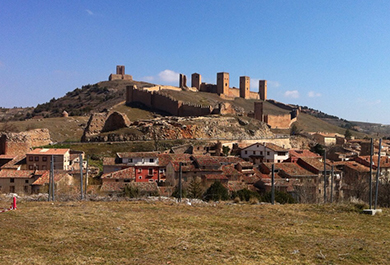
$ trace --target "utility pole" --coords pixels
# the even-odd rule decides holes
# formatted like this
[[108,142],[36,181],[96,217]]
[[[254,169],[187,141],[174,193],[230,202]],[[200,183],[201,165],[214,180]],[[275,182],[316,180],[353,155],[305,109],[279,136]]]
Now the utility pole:
[[374,208],[376,211],[377,205],[378,196],[379,184],[380,167],[381,148],[381,145],[382,139],[380,139],[379,142],[378,160],[377,168],[376,181],[375,200],[375,204]]
[[276,165],[272,164],[271,169],[271,188],[272,186],[271,191],[271,202],[273,206],[275,203],[275,189],[274,176],[275,168],[274,168],[275,166]]
[[326,177],[326,150],[324,150],[324,203],[326,203],[327,196],[326,195],[326,180],[327,182]]
[[334,167],[332,164],[331,169],[331,189],[330,202],[333,203],[333,193],[334,177]]
[[55,199],[55,188],[54,173],[54,155],[52,155],[51,164],[51,174],[52,182],[51,180],[52,187],[52,191],[51,193],[52,197],[52,201],[56,200]]
[[179,165],[179,202],[183,201],[182,200],[182,162],[180,162]]
[[83,162],[82,154],[80,154],[79,157],[80,174],[80,188],[81,200],[85,199],[84,198],[83,189]]
[[370,143],[370,168],[369,185],[369,209],[372,209],[372,195],[373,197],[372,190],[372,172],[373,156],[373,138],[371,138]]
[[87,156],[86,166],[86,170],[85,185],[84,189],[85,191],[85,199],[87,194],[88,178],[88,170],[89,160],[89,156]]

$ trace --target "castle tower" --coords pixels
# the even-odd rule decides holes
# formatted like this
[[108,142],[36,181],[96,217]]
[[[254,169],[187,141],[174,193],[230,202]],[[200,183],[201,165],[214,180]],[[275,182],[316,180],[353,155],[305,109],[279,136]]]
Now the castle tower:
[[241,76],[240,79],[239,87],[240,89],[240,97],[246,99],[250,98],[249,97],[250,89],[250,77],[246,76]]
[[179,87],[183,89],[183,88],[187,88],[187,84],[186,86],[187,80],[186,75],[182,74],[180,74],[179,77]]
[[267,100],[267,80],[259,80],[259,92],[260,100]]
[[197,73],[193,73],[191,77],[191,87],[194,87],[198,89],[196,90],[200,90],[201,84],[201,75]]
[[125,66],[123,65],[117,65],[116,68],[116,74],[119,75],[123,75],[121,76],[125,75]]
[[221,95],[222,94],[226,95],[228,94],[229,86],[229,73],[223,72],[219,72],[221,73],[217,73],[217,94]]
[[261,101],[257,101],[259,102],[254,102],[254,118],[260,121],[263,121],[263,102]]
[[116,68],[116,74],[110,74],[109,79],[109,81],[116,80],[121,80],[119,79],[126,80],[132,80],[132,76],[130,75],[125,74],[125,66],[123,65],[117,65]]

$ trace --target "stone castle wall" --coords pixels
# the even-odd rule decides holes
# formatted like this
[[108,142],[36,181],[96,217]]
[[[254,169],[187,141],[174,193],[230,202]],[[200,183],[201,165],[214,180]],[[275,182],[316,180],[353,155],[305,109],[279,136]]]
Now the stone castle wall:
[[296,118],[292,119],[291,118],[291,114],[287,113],[289,114],[279,115],[264,115],[264,122],[268,124],[271,128],[282,129],[286,129],[290,128],[291,124],[296,121]]
[[126,104],[129,104],[133,102],[138,102],[143,104],[147,107],[157,109],[171,114],[175,116],[203,116],[208,115],[214,113],[220,113],[218,107],[198,105],[180,101],[166,94],[160,90],[150,91],[142,89],[138,89],[134,86],[128,86],[126,93]]
[[27,152],[31,151],[33,147],[43,146],[47,145],[51,143],[49,129],[36,129],[28,131],[17,133],[9,132],[11,133],[0,133],[0,154],[11,155],[17,156],[18,155],[23,155]]

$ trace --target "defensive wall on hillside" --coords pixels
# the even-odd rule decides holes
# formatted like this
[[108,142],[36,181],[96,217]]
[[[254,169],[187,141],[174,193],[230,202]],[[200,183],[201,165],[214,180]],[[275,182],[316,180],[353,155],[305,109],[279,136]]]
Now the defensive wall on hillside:
[[202,105],[194,104],[187,102],[180,101],[163,92],[163,90],[153,90],[139,89],[134,85],[126,87],[126,104],[130,104],[134,102],[142,103],[144,105],[149,108],[156,109],[166,112],[174,116],[203,116],[211,114],[223,114],[225,111],[231,113],[231,112],[226,106],[216,105],[218,106]]

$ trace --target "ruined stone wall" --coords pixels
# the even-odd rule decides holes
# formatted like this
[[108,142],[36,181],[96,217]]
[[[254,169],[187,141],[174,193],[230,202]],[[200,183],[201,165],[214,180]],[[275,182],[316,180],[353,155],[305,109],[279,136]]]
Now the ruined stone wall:
[[145,90],[137,89],[133,89],[132,96],[133,101],[140,102],[146,106],[150,108],[152,108],[152,96],[153,92]]
[[109,81],[116,80],[133,80],[132,76],[131,75],[123,74],[125,75],[117,74],[110,74],[109,78],[108,79]]
[[179,110],[181,103],[181,102],[163,93],[159,92],[154,92],[153,94],[153,98],[152,102],[153,108],[161,110],[169,113],[175,116],[179,116]]
[[249,94],[249,99],[260,99],[260,95],[258,93],[250,91]]
[[193,104],[185,103],[183,103],[180,107],[178,116],[202,116],[209,115],[211,112],[212,114],[213,108],[210,106],[205,106]]
[[240,90],[237,88],[229,88],[227,94],[225,94],[225,96],[232,97],[232,98],[239,97],[240,97]]
[[0,154],[13,155],[23,155],[28,152],[34,147],[42,146],[47,145],[51,143],[49,129],[37,129],[18,133],[0,133]]
[[291,114],[286,114],[282,115],[264,115],[264,122],[268,124],[272,128],[284,129],[288,129],[293,121],[291,118]]
[[86,139],[93,135],[96,135],[100,133],[104,127],[105,121],[107,117],[107,113],[93,113],[88,121],[81,140],[84,141],[86,141]]

